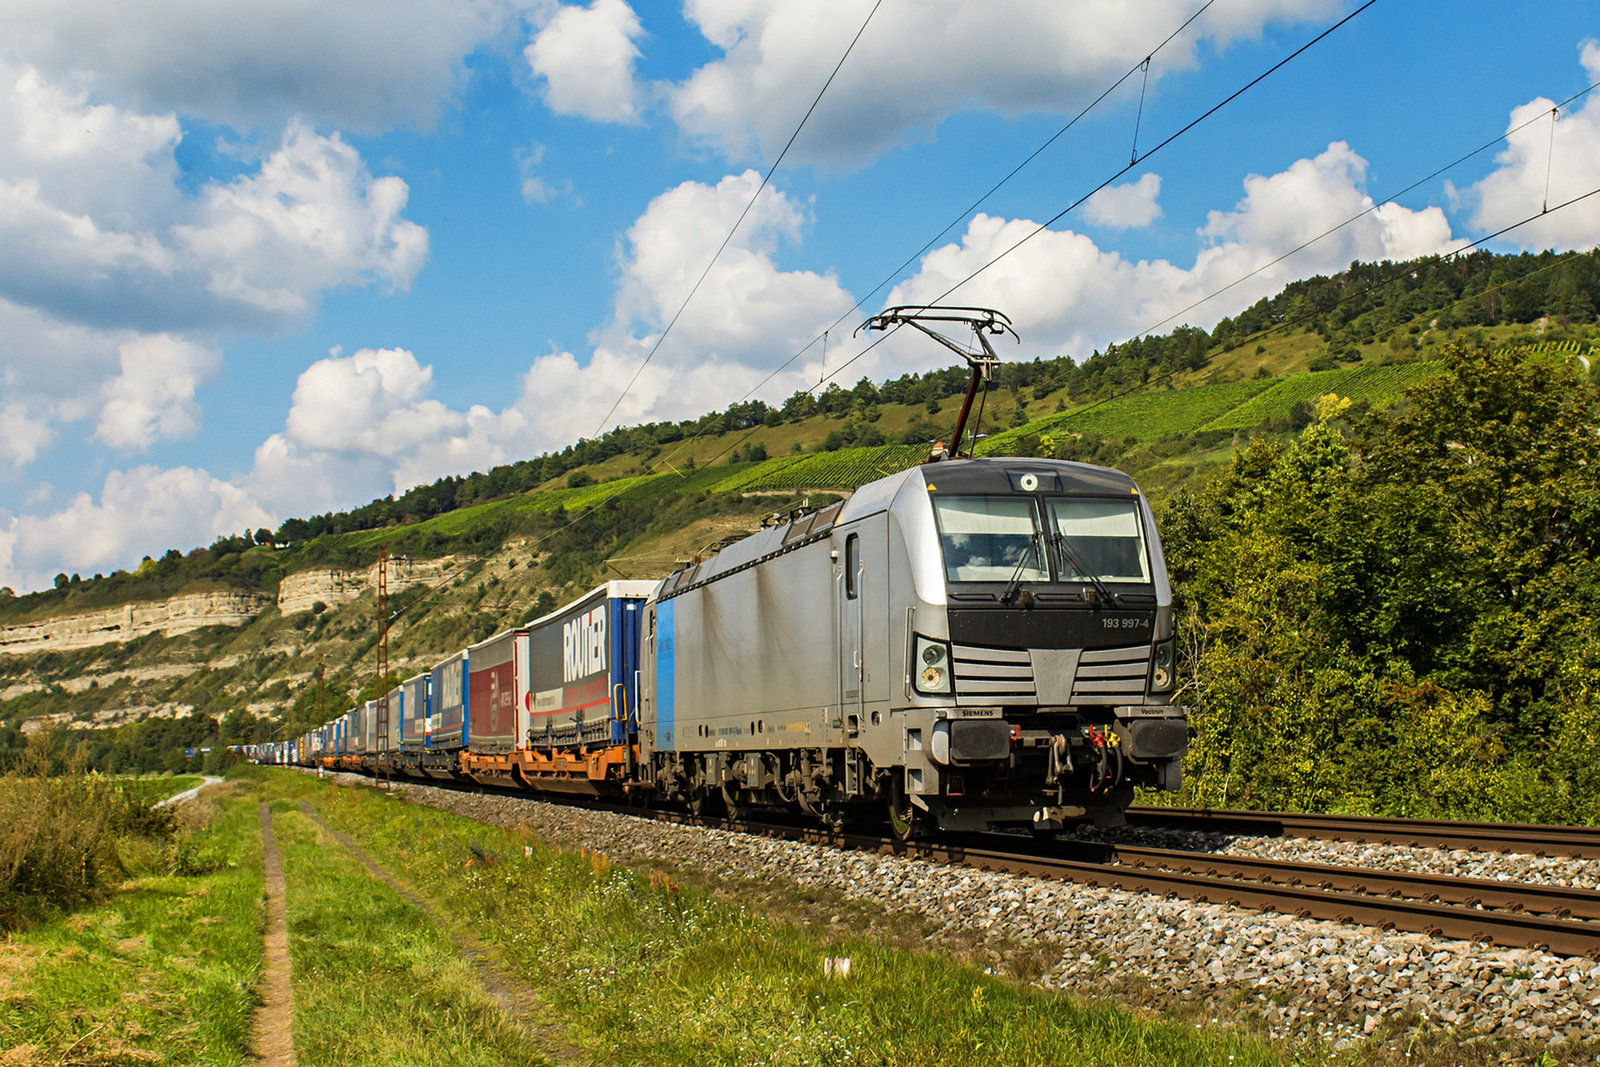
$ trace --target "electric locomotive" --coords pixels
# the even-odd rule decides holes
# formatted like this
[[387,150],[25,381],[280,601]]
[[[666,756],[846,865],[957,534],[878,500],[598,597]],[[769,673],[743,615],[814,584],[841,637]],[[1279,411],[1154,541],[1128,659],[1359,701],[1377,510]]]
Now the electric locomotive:
[[1187,739],[1186,710],[1175,705],[1171,595],[1154,518],[1133,480],[1114,470],[1050,459],[964,459],[921,466],[863,486],[846,502],[762,531],[665,580],[647,605],[638,733],[640,778],[661,797],[693,803],[800,807],[836,823],[882,810],[900,836],[927,829],[965,831],[1015,825],[1050,831],[1083,817],[1114,825],[1132,798],[1134,786],[1177,789]]

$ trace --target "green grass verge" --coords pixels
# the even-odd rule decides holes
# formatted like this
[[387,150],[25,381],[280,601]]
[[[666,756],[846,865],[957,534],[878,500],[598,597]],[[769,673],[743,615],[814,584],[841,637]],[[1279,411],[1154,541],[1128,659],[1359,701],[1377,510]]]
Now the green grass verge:
[[1282,379],[1271,388],[1201,427],[1206,430],[1226,430],[1249,429],[1277,419],[1288,419],[1296,403],[1307,403],[1330,393],[1355,401],[1365,400],[1374,408],[1388,407],[1401,399],[1404,390],[1441,372],[1444,366],[1436,361],[1404,364],[1366,365],[1343,369],[1313,372]]
[[305,1067],[432,1064],[441,1067],[543,1066],[551,1063],[506,1019],[447,936],[428,916],[371,875],[299,811],[274,803],[274,834],[282,851],[286,875],[294,1008],[293,1032],[297,1058]]
[[217,820],[194,836],[204,844],[206,864],[191,864],[189,870],[221,863],[221,867],[194,877],[148,875],[133,878],[106,901],[12,935],[0,948],[0,1049],[9,1050],[1,1059],[8,1064],[145,1063],[223,1065],[247,1063],[254,982],[261,957],[259,898],[261,893],[260,842],[254,803],[236,798],[207,804]]
[[[936,952],[909,953],[860,937],[816,933],[765,919],[758,899],[739,907],[618,867],[595,855],[579,856],[545,847],[529,835],[498,829],[357,788],[343,788],[276,771],[265,778],[278,795],[309,798],[320,813],[487,944],[495,944],[512,972],[539,990],[552,1016],[566,1025],[566,1040],[617,1064],[807,1064],[980,1065],[1079,1063],[1104,1065],[1187,1064],[1265,1065],[1286,1062],[1273,1048],[1228,1030],[1195,1028],[1036,991],[978,971]],[[851,956],[853,972],[846,982],[823,978],[823,956]],[[346,953],[329,959],[352,971],[371,964]]]

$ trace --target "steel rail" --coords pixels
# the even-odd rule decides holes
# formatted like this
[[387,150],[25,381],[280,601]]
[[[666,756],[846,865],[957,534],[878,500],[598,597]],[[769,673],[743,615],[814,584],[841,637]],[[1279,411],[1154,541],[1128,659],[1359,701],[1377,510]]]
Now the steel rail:
[[[1149,866],[1110,864],[1001,851],[945,841],[905,841],[807,828],[736,820],[721,820],[670,812],[651,812],[648,817],[679,824],[705,826],[851,850],[1063,881],[1102,888],[1148,893],[1309,918],[1513,947],[1543,948],[1557,955],[1600,958],[1600,924],[1510,910],[1486,910],[1454,904],[1381,896]],[[1186,861],[1235,859],[1179,853]],[[1526,886],[1515,884],[1501,887],[1525,891]],[[1359,872],[1363,875],[1386,875],[1391,872]]]
[[1555,885],[1479,879],[1442,874],[1322,864],[1234,855],[1108,845],[1062,841],[1040,852],[1047,854],[1059,852],[1058,858],[1160,869],[1225,878],[1305,886],[1384,897],[1396,897],[1502,911],[1527,912],[1559,918],[1600,920],[1600,890]]
[[1131,807],[1126,811],[1129,825],[1191,830],[1203,832],[1330,839],[1366,843],[1525,853],[1540,856],[1564,856],[1586,859],[1600,859],[1600,828],[1590,827],[1309,814],[1238,810],[1150,807]]

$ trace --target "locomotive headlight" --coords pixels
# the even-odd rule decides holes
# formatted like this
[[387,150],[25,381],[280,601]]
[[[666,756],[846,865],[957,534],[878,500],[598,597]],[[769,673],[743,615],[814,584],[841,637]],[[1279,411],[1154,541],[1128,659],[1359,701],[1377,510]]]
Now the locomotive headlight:
[[1152,668],[1150,688],[1152,692],[1165,692],[1172,690],[1174,678],[1173,662],[1174,654],[1174,639],[1170,638],[1155,645]]
[[920,693],[934,695],[951,693],[950,664],[950,652],[946,643],[919,636],[915,638],[914,661],[921,664],[920,672],[916,674],[916,688]]

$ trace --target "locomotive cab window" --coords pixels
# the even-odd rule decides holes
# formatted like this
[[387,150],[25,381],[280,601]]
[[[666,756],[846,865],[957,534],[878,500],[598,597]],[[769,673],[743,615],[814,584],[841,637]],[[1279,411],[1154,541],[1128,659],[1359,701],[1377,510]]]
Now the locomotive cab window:
[[1055,561],[1061,581],[1082,581],[1094,579],[1110,582],[1150,583],[1151,577],[1138,501],[1118,499],[1052,498],[1049,503],[1057,551]]
[[1034,498],[1018,496],[950,496],[933,498],[948,580],[952,582],[994,581],[1048,581],[1048,572],[1040,542],[1038,518]]
[[859,562],[859,536],[855,534],[849,534],[846,539],[845,560],[845,579],[846,595],[848,599],[857,599],[859,591],[857,585]]

